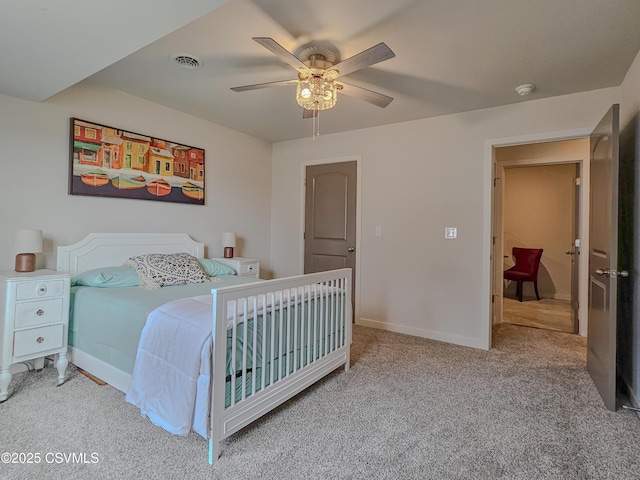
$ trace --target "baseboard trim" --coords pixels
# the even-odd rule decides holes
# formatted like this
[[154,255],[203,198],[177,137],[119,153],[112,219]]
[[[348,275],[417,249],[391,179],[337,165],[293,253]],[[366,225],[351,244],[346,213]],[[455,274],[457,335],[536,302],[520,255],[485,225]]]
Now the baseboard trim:
[[364,318],[360,318],[356,320],[355,324],[383,330],[439,341],[469,347],[485,350],[487,349],[485,343],[481,339],[470,337],[451,334],[445,334],[431,330],[412,327],[386,322]]

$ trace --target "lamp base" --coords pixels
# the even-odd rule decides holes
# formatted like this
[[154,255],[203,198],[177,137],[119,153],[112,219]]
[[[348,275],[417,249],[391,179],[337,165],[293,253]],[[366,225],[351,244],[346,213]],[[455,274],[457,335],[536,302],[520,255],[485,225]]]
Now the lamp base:
[[16,255],[15,266],[15,272],[33,272],[35,269],[35,262],[36,258],[35,254],[31,253],[22,253]]
[[233,258],[234,254],[234,248],[232,247],[224,247],[224,258]]

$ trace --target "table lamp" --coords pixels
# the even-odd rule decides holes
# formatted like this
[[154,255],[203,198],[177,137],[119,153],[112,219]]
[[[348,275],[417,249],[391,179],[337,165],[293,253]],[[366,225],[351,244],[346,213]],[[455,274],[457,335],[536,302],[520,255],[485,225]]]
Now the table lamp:
[[43,248],[42,230],[36,229],[23,229],[15,231],[14,242],[14,248],[17,253],[15,263],[15,272],[33,272],[35,269],[36,253],[42,252]]
[[224,232],[222,235],[222,245],[224,248],[224,258],[233,258],[234,254],[234,249],[236,245],[236,234],[231,232]]

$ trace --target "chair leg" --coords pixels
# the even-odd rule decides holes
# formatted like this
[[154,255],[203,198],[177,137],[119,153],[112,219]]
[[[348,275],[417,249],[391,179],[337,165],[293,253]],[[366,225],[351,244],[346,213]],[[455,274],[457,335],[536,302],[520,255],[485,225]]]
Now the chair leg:
[[534,281],[534,287],[537,299],[540,300],[540,297],[538,291],[537,281]]
[[523,287],[522,282],[518,281],[517,284],[517,294],[520,302],[524,301],[523,300]]

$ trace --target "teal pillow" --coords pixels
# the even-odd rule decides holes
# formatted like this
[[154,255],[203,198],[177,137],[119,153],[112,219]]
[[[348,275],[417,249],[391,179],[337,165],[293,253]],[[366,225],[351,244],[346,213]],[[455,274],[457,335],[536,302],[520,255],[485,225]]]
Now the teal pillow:
[[135,269],[120,266],[118,267],[106,267],[90,270],[74,276],[71,280],[71,286],[110,287],[131,287],[140,285],[140,278]]
[[208,276],[212,277],[228,275],[237,275],[236,271],[232,268],[222,263],[212,259],[206,259],[202,258],[198,259],[203,269]]

